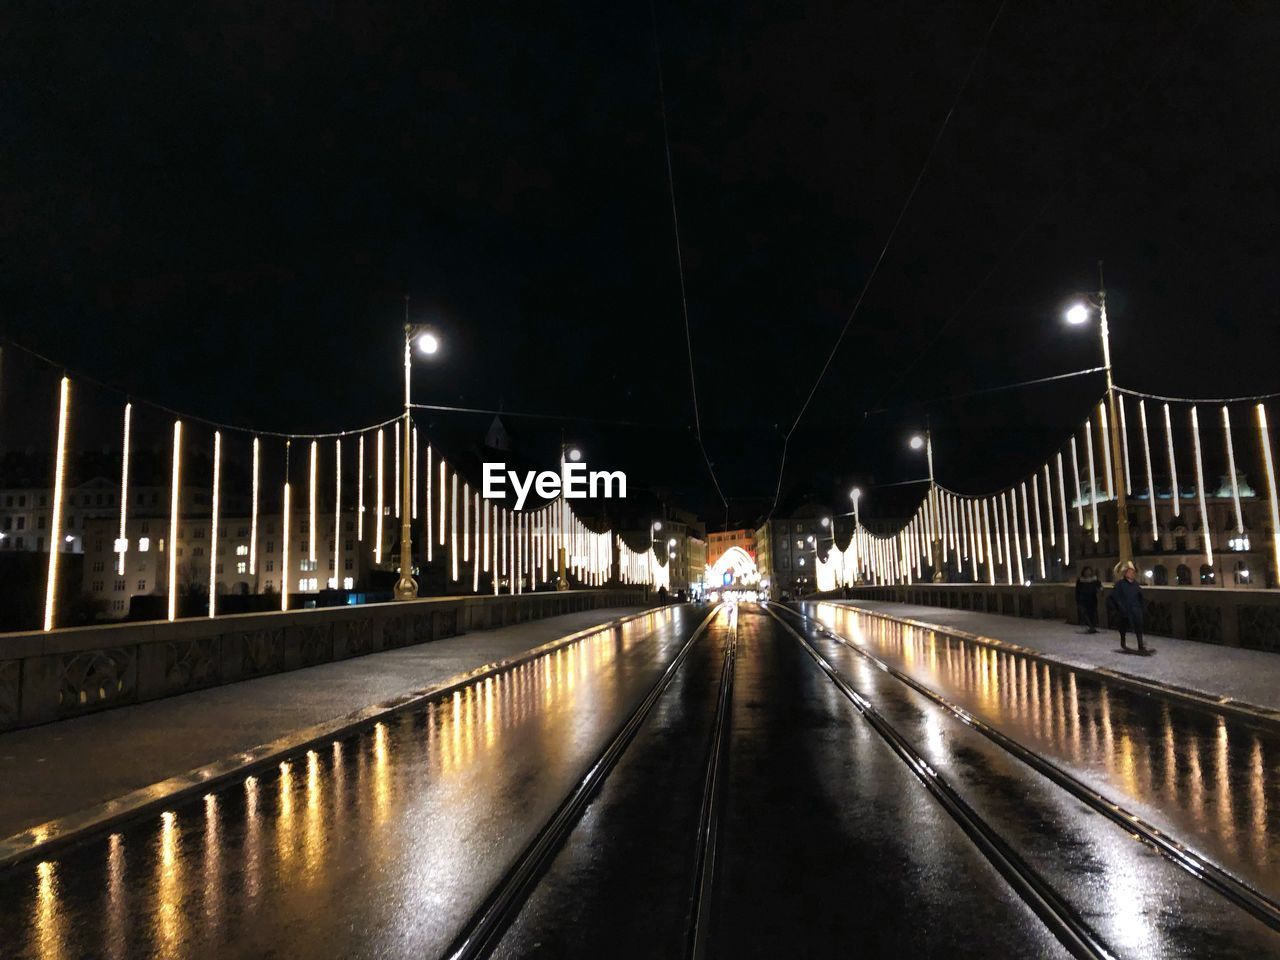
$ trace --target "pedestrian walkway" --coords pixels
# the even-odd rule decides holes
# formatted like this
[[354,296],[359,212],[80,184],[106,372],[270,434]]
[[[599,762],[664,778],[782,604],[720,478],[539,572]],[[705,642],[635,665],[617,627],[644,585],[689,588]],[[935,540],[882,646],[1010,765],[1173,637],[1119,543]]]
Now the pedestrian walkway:
[[1102,630],[1091,636],[1077,626],[1049,620],[1039,620],[912,604],[858,599],[843,602],[870,611],[921,622],[1031,650],[1061,663],[1080,668],[1102,671],[1144,683],[1163,686],[1266,713],[1280,712],[1280,658],[1278,654],[1147,635],[1147,645],[1157,652],[1148,658],[1121,652],[1117,632]]
[[0,838],[103,802],[304,729],[442,681],[485,664],[512,657],[552,640],[642,610],[630,607],[586,611],[484,631],[251,680],[0,735]]

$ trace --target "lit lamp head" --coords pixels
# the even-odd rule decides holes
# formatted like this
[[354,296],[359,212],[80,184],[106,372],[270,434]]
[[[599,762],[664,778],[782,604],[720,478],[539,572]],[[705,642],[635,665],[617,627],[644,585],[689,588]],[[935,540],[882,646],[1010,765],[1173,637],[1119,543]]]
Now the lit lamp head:
[[676,545],[676,539],[671,537],[668,541],[668,546],[674,548]]
[[576,447],[573,447],[567,450],[567,459],[572,462],[579,462],[582,458],[582,453],[580,449]]
[[1089,308],[1083,303],[1076,303],[1069,308],[1064,315],[1067,322],[1073,325],[1080,325],[1085,323],[1089,320],[1090,314]]
[[855,487],[850,490],[850,499],[856,504],[860,499],[862,492],[860,488]]
[[918,434],[912,436],[909,441],[909,446],[914,450],[921,450],[925,445],[924,437]]
[[830,518],[824,516],[821,520],[821,525],[825,528],[829,528],[831,523]]
[[652,526],[653,531],[659,531],[662,529],[662,525],[661,521],[655,521]]
[[423,330],[417,334],[415,339],[419,352],[425,355],[435,355],[440,350],[440,341],[438,336],[433,332],[429,330]]

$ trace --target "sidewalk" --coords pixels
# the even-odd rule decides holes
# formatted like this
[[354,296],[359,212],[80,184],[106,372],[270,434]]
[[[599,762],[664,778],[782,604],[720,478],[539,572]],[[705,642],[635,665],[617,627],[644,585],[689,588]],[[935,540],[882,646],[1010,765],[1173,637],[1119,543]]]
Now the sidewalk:
[[1102,672],[1150,686],[1155,685],[1208,700],[1280,717],[1280,654],[1221,646],[1150,635],[1146,638],[1148,646],[1158,651],[1152,656],[1142,657],[1120,652],[1118,633],[1100,629],[1097,635],[1084,634],[1078,626],[1050,620],[1038,620],[912,604],[857,599],[839,602],[869,611],[922,622],[1027,649],[1067,665]]
[[77,811],[315,725],[520,653],[569,634],[644,609],[631,607],[585,611],[436,641],[261,678],[0,735],[0,838]]

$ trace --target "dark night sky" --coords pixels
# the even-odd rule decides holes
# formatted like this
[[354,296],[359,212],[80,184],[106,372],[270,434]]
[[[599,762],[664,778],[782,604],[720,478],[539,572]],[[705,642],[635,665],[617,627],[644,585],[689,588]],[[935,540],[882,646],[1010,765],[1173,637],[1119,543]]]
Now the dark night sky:
[[[419,400],[666,423],[667,429],[565,427],[589,445],[593,464],[624,467],[709,509],[715,500],[687,428],[692,418],[648,6],[621,4],[224,4],[27,4],[4,15],[0,329],[16,340],[136,394],[215,418],[279,429],[324,429],[383,419],[397,404],[396,343],[404,293],[445,328],[449,357],[417,378]],[[892,481],[920,473],[900,444],[922,407],[864,418],[864,411],[1097,364],[1097,337],[1060,323],[1064,300],[1095,285],[1096,259],[1105,257],[1118,380],[1137,389],[1206,396],[1275,390],[1280,290],[1277,188],[1280,16],[1270,4],[1008,2],[874,285],[791,447],[785,492],[831,498],[852,479]],[[730,497],[772,496],[782,441],[872,266],[993,15],[997,4],[772,2],[657,6],[705,444]],[[1082,416],[1102,385],[1094,378],[933,406],[940,480],[964,492],[987,492],[1035,468]],[[560,425],[510,422],[518,438],[544,446]]]

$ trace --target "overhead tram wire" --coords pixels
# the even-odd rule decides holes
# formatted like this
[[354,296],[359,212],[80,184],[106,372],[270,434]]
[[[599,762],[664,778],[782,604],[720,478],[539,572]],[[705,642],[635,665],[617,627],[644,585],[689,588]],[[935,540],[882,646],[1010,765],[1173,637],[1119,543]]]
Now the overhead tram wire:
[[875,408],[864,411],[864,417],[914,408],[926,407],[953,400],[999,392],[1080,377],[1104,371],[1106,367],[1097,366],[1070,372],[990,387],[977,389],[933,398],[921,401],[913,401],[894,407]]
[[798,414],[785,435],[774,500],[769,512],[770,518],[777,506],[780,496],[790,438],[802,420],[852,324],[858,313],[915,196],[928,170],[933,157],[968,86],[977,65],[986,51],[995,28],[1009,0],[1001,0],[973,57],[948,110],[939,127],[918,173],[906,197],[890,231],[876,259],[834,344]]
[[686,287],[674,181],[673,165],[665,96],[665,85],[660,42],[656,14],[655,0],[650,0],[650,8],[658,86],[668,185],[672,213],[673,229],[688,361],[694,418],[694,435],[718,496],[724,504],[727,530],[729,517],[729,505],[717,478],[702,438]]

